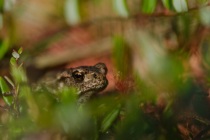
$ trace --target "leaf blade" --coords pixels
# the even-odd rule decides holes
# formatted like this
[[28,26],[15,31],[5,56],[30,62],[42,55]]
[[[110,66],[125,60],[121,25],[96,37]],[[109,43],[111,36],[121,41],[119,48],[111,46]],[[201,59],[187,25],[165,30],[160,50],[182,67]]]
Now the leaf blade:
[[102,122],[101,129],[100,128],[101,132],[103,132],[107,131],[107,129],[111,126],[114,121],[115,119],[116,121],[117,116],[118,116],[120,111],[121,105],[120,104],[116,107],[118,108],[116,108],[107,115]]
[[11,96],[3,96],[10,91],[11,91],[9,87],[3,78],[0,76],[0,87],[3,97],[3,99],[7,105],[11,106],[13,101],[13,97]]

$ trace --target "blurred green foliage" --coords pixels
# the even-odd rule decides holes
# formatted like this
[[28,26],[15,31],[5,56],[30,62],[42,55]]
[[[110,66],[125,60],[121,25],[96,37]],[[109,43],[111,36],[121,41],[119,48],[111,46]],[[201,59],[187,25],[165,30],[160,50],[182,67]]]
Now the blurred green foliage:
[[0,13],[3,13],[4,1],[5,0],[0,0]]
[[121,107],[121,105],[118,105],[116,109],[115,107],[114,110],[107,115],[102,122],[101,128],[101,132],[103,133],[107,131],[108,129],[113,123],[117,118],[119,114]]
[[68,24],[69,23],[70,25],[74,25],[77,24],[81,21],[81,17],[80,4],[79,6],[80,1],[78,0],[66,0],[65,3],[65,18]]
[[156,7],[157,1],[158,0],[147,1],[149,0],[142,0],[141,8],[143,13],[148,13],[149,14],[153,13]]
[[9,49],[9,38],[5,39],[4,40],[0,42],[0,61],[4,56],[5,54],[5,52],[6,54]]
[[200,19],[203,24],[207,26],[210,26],[210,15],[208,13],[210,12],[210,8],[209,7],[205,7],[205,8],[200,9]]
[[[209,11],[209,7],[200,8],[197,12],[186,13],[190,8],[190,0],[162,0],[163,9],[177,14],[171,19],[167,25],[162,22],[163,17],[157,17],[152,26],[147,26],[145,23],[142,28],[138,28],[139,24],[135,19],[135,31],[131,32],[135,35],[125,34],[112,34],[112,58],[116,72],[119,74],[120,80],[115,82],[126,82],[118,87],[123,89],[123,86],[132,87],[128,84],[133,83],[132,90],[121,91],[123,93],[117,93],[118,91],[112,91],[114,95],[101,96],[91,100],[86,104],[81,106],[77,104],[77,96],[75,88],[64,88],[57,97],[48,91],[33,91],[30,84],[24,68],[24,60],[21,59],[23,50],[21,47],[18,51],[13,50],[10,60],[10,69],[11,79],[5,76],[0,76],[0,83],[1,95],[5,104],[1,109],[7,111],[1,111],[0,124],[0,137],[5,140],[26,138],[31,135],[35,137],[47,135],[53,136],[58,134],[57,139],[96,139],[141,139],[156,140],[181,139],[181,135],[177,125],[177,118],[183,114],[183,110],[188,107],[193,107],[198,115],[209,118],[208,104],[206,96],[206,88],[208,89],[210,80],[209,35],[205,36],[209,31],[210,20]],[[140,13],[133,13],[128,1],[124,0],[113,0],[111,3],[113,10],[119,16],[125,19],[133,14],[146,14],[146,16],[155,13],[160,1],[154,0],[141,0],[136,11]],[[97,1],[66,0],[64,4],[64,17],[67,23],[72,26],[80,24],[83,20],[82,12],[86,10],[80,8],[84,8],[86,3],[92,3],[100,5],[103,0]],[[13,48],[11,42],[14,32],[6,34],[12,38],[2,36],[0,44],[0,60],[4,59],[6,54]],[[194,55],[198,56],[198,60],[192,62],[202,61],[199,65],[202,70],[203,78],[201,84],[198,78],[190,64]],[[195,4],[199,7],[208,5],[208,0],[198,0]],[[47,47],[47,39],[39,42],[41,47]],[[2,12],[4,8],[4,1],[0,0],[0,11]],[[60,34],[52,39],[54,41],[63,35]],[[208,31],[200,34],[200,28]],[[195,51],[190,50],[197,45],[198,49]],[[47,134],[41,134],[44,130]],[[162,25],[157,27],[156,23]],[[161,28],[166,25],[168,28]],[[177,43],[172,47],[173,42]],[[198,36],[203,36],[200,40]],[[126,26],[124,30],[130,27]],[[132,76],[132,79],[127,78]],[[193,138],[190,133],[190,138]],[[198,40],[198,42],[192,42]]]
[[167,8],[172,10],[173,9],[173,5],[172,2],[174,1],[170,0],[162,0],[164,6]]
[[174,8],[177,12],[183,12],[188,11],[188,9],[187,0],[173,0],[173,4]]
[[127,2],[126,0],[113,0],[113,7],[116,12],[121,16],[124,17],[128,17],[129,13],[128,9]]
[[112,53],[113,53],[112,57],[113,55],[113,60],[115,65],[118,72],[120,72],[119,74],[120,78],[124,78],[130,74],[131,66],[132,68],[131,59],[132,59],[131,55],[131,51],[129,46],[126,42],[126,41],[123,37],[118,35],[119,36],[114,36],[113,39],[113,48]]

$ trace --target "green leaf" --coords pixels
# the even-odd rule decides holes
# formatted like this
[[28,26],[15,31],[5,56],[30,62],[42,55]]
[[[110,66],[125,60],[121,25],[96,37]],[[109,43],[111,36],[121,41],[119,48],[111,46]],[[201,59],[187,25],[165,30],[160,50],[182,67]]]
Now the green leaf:
[[62,90],[61,99],[60,99],[62,103],[67,104],[72,103],[76,103],[77,99],[77,92],[75,88],[65,88],[63,89]]
[[122,76],[122,78],[126,76],[130,73],[131,63],[132,65],[131,60],[132,62],[131,57],[131,52],[130,48],[123,37],[121,36],[115,36],[113,39],[113,45],[114,43],[113,50],[113,55],[114,63],[117,69],[120,73],[120,76]]
[[9,48],[9,39],[7,38],[8,39],[4,39],[2,43],[0,45],[0,59],[2,59],[8,50]]
[[18,54],[22,54],[23,50],[22,46],[20,49],[19,47]]
[[26,103],[28,107],[27,109],[28,113],[33,121],[37,121],[40,115],[40,113],[39,106],[38,106],[36,101],[34,97],[34,93],[33,95],[29,86],[25,84],[26,85],[22,85],[20,88],[19,99],[24,99],[22,100],[26,101]]
[[186,0],[173,0],[173,5],[176,11],[179,12],[184,12],[188,11],[188,7],[187,2]]
[[163,5],[168,9],[173,10],[173,5],[171,0],[162,0]]
[[3,97],[3,98],[5,102],[6,103],[10,106],[11,105],[13,101],[13,97],[11,96],[3,96],[10,91],[10,89],[5,81],[1,76],[0,78],[0,86]]
[[10,57],[10,64],[14,66],[16,65],[16,60],[13,56],[11,59]]
[[117,13],[119,15],[123,17],[128,17],[129,13],[127,4],[126,0],[113,0],[113,5],[114,9]]
[[27,77],[24,69],[22,68],[24,67],[18,67],[17,64],[13,64],[15,65],[11,65],[11,73],[14,79],[14,81],[18,84],[22,83],[26,83],[27,81]]
[[145,13],[150,14],[154,12],[155,8],[156,8],[157,0],[143,0],[141,4],[142,4],[141,7],[142,12]]
[[3,13],[4,4],[4,0],[0,0],[0,13]]
[[121,105],[120,104],[116,107],[118,108],[116,108],[106,116],[102,122],[101,128],[101,132],[103,133],[107,131],[107,130],[112,124],[116,119],[118,116],[120,111]]
[[0,87],[3,94],[10,91],[10,90],[7,84],[4,79],[0,76]]

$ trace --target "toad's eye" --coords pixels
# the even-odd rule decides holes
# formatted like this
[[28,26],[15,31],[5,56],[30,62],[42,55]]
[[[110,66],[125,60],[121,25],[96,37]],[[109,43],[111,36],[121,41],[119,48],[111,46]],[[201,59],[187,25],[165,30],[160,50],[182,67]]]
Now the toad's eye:
[[96,80],[97,78],[97,76],[94,72],[93,76]]
[[77,71],[76,71],[72,73],[73,78],[78,82],[82,82],[84,79],[84,73]]

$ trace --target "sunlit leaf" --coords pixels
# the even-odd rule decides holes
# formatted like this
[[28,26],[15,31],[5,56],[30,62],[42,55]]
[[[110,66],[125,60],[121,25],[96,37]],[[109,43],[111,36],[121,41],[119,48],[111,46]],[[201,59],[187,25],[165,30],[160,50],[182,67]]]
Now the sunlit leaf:
[[106,116],[102,122],[101,127],[101,132],[103,132],[103,133],[107,131],[107,130],[112,124],[116,119],[118,116],[120,111],[120,107],[121,107],[119,104],[117,108],[116,108]]
[[143,0],[142,3],[141,8],[142,12],[147,13],[149,14],[154,12],[155,8],[156,8],[157,0]]
[[12,9],[16,2],[15,0],[5,0],[4,3],[4,10],[6,11],[10,11]]
[[123,17],[127,17],[129,15],[128,8],[126,0],[113,0],[113,3],[114,9],[117,13],[119,15]]
[[19,59],[20,55],[17,53],[19,52],[17,52],[14,50],[13,49],[12,55],[16,60]]
[[0,86],[3,97],[3,98],[6,104],[7,103],[9,105],[11,105],[13,101],[13,96],[3,96],[6,94],[11,90],[5,81],[1,76],[0,79]]
[[184,12],[188,11],[188,7],[187,2],[186,0],[173,0],[173,5],[176,11],[179,12]]
[[202,24],[208,26],[210,25],[210,13],[209,15],[210,11],[210,7],[206,7],[199,9],[200,13],[199,11],[200,15],[200,19]]
[[64,4],[65,8],[64,7],[65,13],[65,18],[67,22],[69,25],[73,25],[77,24],[81,21],[80,8],[80,4],[79,0],[66,0]]

